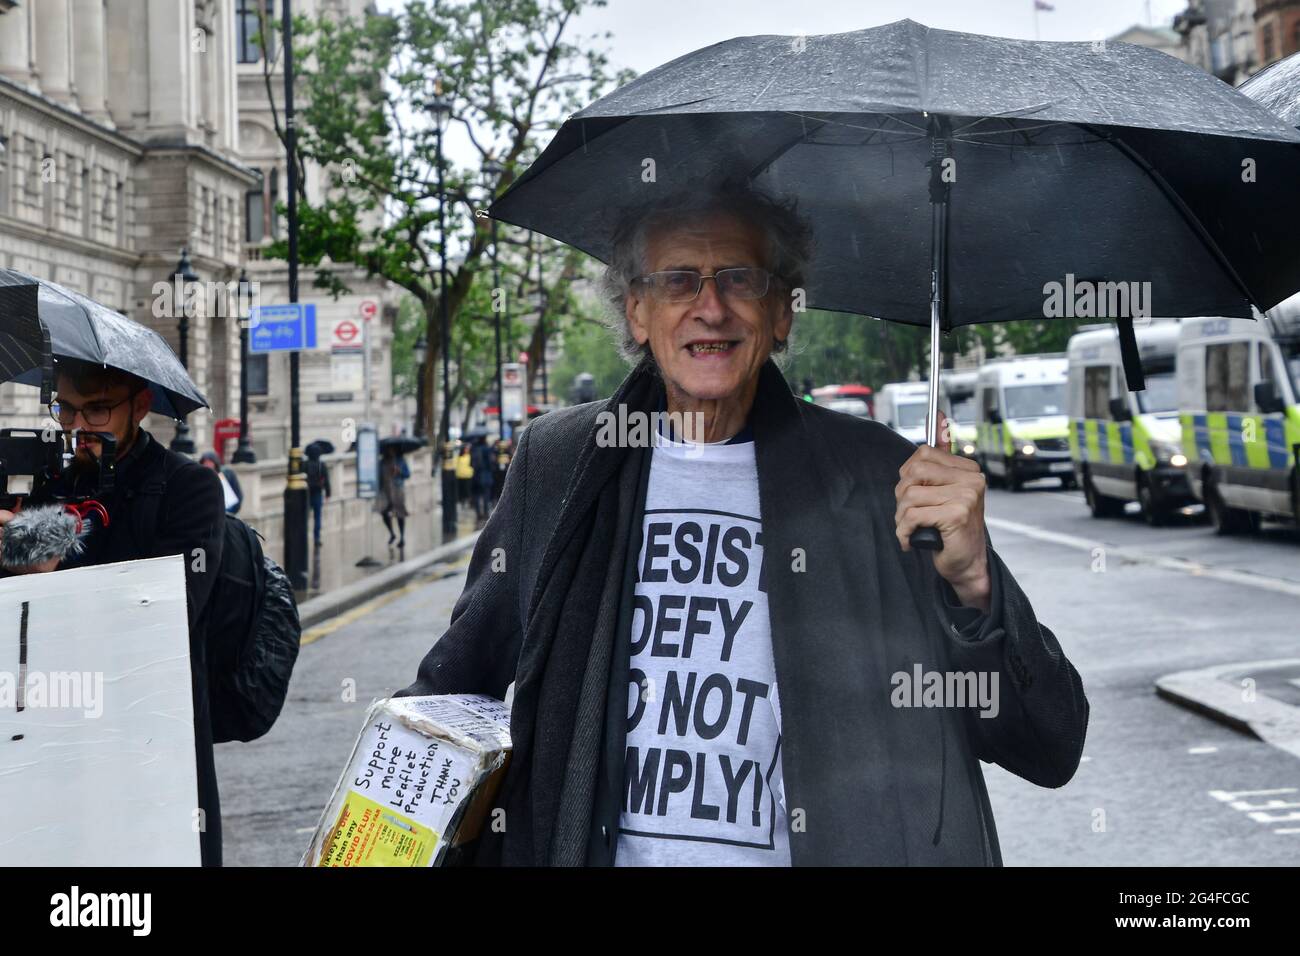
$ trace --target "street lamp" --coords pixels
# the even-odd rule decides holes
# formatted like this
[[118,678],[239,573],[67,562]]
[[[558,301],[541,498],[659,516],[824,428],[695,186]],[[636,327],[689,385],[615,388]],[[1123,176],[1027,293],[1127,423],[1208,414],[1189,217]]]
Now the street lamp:
[[[303,464],[303,450],[301,445],[300,358],[298,349],[289,353],[290,445],[288,449],[284,501],[284,569],[295,591],[302,592],[308,588],[307,514],[309,494]],[[283,106],[287,181],[287,254],[289,303],[295,305],[299,302],[299,268],[298,165],[294,93],[295,81],[291,0],[283,0],[281,25],[283,56],[284,94]]]
[[[188,340],[190,297],[186,295],[186,289],[192,283],[198,282],[199,278],[193,271],[190,261],[188,247],[183,247],[174,274],[173,290],[179,300],[176,304],[179,315],[178,329],[179,337],[179,358],[182,365],[188,370]],[[185,420],[181,418],[178,422],[174,436],[169,446],[171,450],[182,454],[193,455],[196,449]]]
[[534,234],[538,241],[537,267],[539,288],[538,292],[539,296],[538,334],[540,342],[539,353],[539,369],[542,380],[542,399],[539,404],[546,405],[549,394],[547,375],[546,352],[546,337],[545,316],[548,304],[548,296],[543,277],[543,265],[542,261],[543,245],[540,236]]
[[248,369],[250,357],[249,348],[249,327],[250,315],[247,313],[251,286],[245,269],[241,269],[238,285],[238,314],[240,334],[240,391],[239,416],[240,422],[238,446],[231,460],[235,463],[256,463],[256,457],[250,442],[248,426]]
[[417,401],[414,434],[417,438],[424,437],[424,393],[423,384],[425,380],[426,370],[425,365],[428,354],[428,343],[426,333],[422,332],[412,348],[412,356],[417,368]]
[[[493,308],[495,315],[495,356],[497,372],[498,421],[499,437],[503,440],[506,435],[504,413],[502,360],[502,313],[508,306],[500,280],[499,269],[497,219],[491,216],[491,231],[492,251],[491,256],[493,275]],[[495,197],[495,191],[506,171],[503,165],[493,160],[487,160],[481,168],[486,179],[489,192],[489,204]],[[501,308],[497,309],[496,302],[497,294],[502,296]]]
[[435,82],[435,95],[429,106],[435,126],[436,163],[438,178],[438,214],[439,230],[441,341],[443,372],[443,398],[440,435],[442,443],[441,513],[444,539],[454,538],[457,527],[457,496],[454,447],[450,439],[450,321],[449,316],[445,213],[446,200],[444,179],[443,136],[452,116],[452,103],[442,96],[441,81]]

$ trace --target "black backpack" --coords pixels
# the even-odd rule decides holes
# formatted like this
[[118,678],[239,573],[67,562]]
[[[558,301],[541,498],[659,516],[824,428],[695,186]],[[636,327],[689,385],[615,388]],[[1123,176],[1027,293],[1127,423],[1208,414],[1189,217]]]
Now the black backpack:
[[[204,618],[211,722],[214,743],[254,740],[270,731],[283,706],[299,649],[301,626],[292,586],[284,571],[261,551],[260,534],[232,513],[225,516],[222,556]],[[159,508],[169,476],[187,459],[168,453],[161,478],[148,481],[134,492],[138,502],[131,519],[139,541],[151,540],[156,532]]]

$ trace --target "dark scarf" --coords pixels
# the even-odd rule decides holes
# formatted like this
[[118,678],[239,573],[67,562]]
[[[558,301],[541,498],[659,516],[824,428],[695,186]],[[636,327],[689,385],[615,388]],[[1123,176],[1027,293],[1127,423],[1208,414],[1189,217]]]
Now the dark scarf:
[[[580,447],[557,526],[547,546],[529,606],[512,707],[512,723],[515,733],[511,766],[499,803],[506,811],[507,829],[496,839],[486,833],[476,862],[515,865],[579,865],[583,864],[604,726],[607,685],[619,613],[624,562],[634,524],[640,470],[648,448],[599,447],[595,440],[597,423]],[[653,365],[645,360],[634,369],[605,407],[616,414],[621,404],[631,411],[651,412],[660,407],[664,387]]]

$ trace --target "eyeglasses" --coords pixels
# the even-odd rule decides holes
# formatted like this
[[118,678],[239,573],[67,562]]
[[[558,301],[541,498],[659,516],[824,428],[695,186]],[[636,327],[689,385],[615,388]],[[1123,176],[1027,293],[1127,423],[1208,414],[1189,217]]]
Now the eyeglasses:
[[720,295],[731,299],[746,300],[758,299],[767,294],[772,276],[767,269],[755,267],[738,267],[719,270],[709,276],[694,270],[674,270],[657,272],[638,277],[632,281],[646,285],[653,299],[663,302],[681,302],[690,301],[697,297],[705,279],[714,279]]
[[115,403],[93,402],[79,408],[62,401],[51,402],[48,406],[51,417],[65,428],[72,426],[79,413],[88,427],[97,428],[108,424],[115,408],[132,400],[140,392],[136,390],[131,392],[127,397]]

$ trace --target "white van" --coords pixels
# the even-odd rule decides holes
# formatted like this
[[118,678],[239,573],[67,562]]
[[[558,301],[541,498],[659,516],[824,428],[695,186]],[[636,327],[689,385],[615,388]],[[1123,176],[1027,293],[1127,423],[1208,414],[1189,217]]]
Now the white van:
[[949,424],[952,453],[975,460],[976,456],[976,394],[978,370],[945,371],[941,377],[941,403]]
[[917,444],[924,444],[926,440],[926,418],[928,406],[928,382],[902,382],[885,384],[876,397],[876,420],[882,422],[904,437]]
[[1297,474],[1297,460],[1300,455],[1300,297],[1295,295],[1260,319],[1210,318],[1185,319],[1181,324],[1176,369],[1179,413],[1192,493],[1205,504],[1219,534],[1256,530],[1263,514],[1291,517],[1300,523],[1300,478]]
[[1192,502],[1181,438],[1181,428],[1178,417],[1175,365],[1179,336],[1178,321],[1160,321],[1135,327],[1135,336],[1145,382],[1144,391],[1130,392],[1125,379],[1117,330],[1112,324],[1084,328],[1070,338],[1067,350],[1069,364],[1067,398],[1070,422],[1070,450],[1075,472],[1094,518],[1122,516],[1125,502],[1135,500],[1141,504],[1144,518],[1152,525],[1162,525],[1174,510]]
[[1064,488],[1075,484],[1073,464],[1070,459],[1066,407],[1067,359],[1058,355],[1002,357],[988,362],[980,369],[976,390],[976,458],[990,480],[1004,482],[1012,491],[1019,491],[1024,481],[1044,477],[1059,477]]

